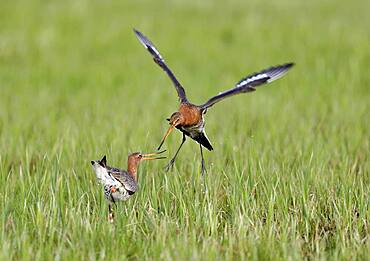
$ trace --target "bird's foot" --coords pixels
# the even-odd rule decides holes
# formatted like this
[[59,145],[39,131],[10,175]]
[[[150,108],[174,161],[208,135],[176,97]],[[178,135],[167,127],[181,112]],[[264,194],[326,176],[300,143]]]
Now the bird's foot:
[[169,170],[173,170],[173,166],[175,161],[175,159],[171,159],[169,163],[164,167],[166,168],[164,168],[167,173]]

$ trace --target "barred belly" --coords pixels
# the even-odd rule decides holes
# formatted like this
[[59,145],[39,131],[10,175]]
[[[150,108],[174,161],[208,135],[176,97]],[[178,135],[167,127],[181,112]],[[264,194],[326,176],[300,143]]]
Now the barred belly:
[[205,122],[203,118],[202,119],[198,124],[190,126],[182,126],[183,130],[187,132],[191,138],[194,138],[198,136],[198,134],[203,132],[204,130]]
[[[123,187],[122,186],[118,188],[112,185],[105,185],[104,188],[104,195],[107,200],[111,202],[119,201],[123,201],[129,199],[131,195],[129,194],[127,190]],[[112,192],[112,188],[114,187],[116,188],[116,192]]]

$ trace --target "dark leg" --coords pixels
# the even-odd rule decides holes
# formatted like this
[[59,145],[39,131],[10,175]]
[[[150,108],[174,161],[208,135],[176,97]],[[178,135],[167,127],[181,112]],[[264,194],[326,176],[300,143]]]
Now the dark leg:
[[112,205],[109,201],[108,210],[109,210],[108,217],[108,221],[111,223],[115,222],[114,221],[114,215],[112,209]]
[[108,219],[110,223],[113,223],[114,221],[114,215],[112,207],[112,202],[114,205],[116,210],[117,208],[117,206],[115,201],[112,195],[112,193],[110,193],[111,202],[110,200],[109,203],[109,207],[108,205],[109,210]]
[[182,141],[179,147],[174,156],[166,166],[165,169],[166,173],[167,172],[174,167],[173,166],[173,165],[178,154],[182,146],[186,140],[186,137],[184,133],[183,132],[183,136]]
[[203,153],[202,146],[203,145],[199,144],[200,145],[201,161],[201,173],[203,177],[204,175],[205,172],[206,174],[206,170],[205,163]]

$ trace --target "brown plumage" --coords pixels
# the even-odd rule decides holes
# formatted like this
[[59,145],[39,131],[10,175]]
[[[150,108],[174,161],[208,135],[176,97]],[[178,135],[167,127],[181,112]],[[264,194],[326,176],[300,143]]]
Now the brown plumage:
[[158,151],[160,149],[165,140],[175,127],[183,133],[182,142],[179,147],[174,156],[166,167],[167,170],[171,168],[187,136],[191,138],[200,144],[201,159],[202,165],[202,175],[205,171],[202,147],[203,146],[211,151],[213,148],[206,135],[204,128],[205,123],[204,119],[204,115],[208,109],[216,103],[226,98],[237,94],[251,92],[255,91],[258,86],[271,82],[283,76],[294,64],[292,63],[288,63],[274,67],[249,75],[238,82],[234,87],[211,98],[205,103],[201,105],[195,105],[189,102],[184,89],[167,65],[159,52],[151,41],[140,32],[136,30],[133,30],[140,41],[150,53],[153,57],[154,62],[158,64],[167,74],[173,83],[178,95],[180,102],[180,106],[177,112],[173,113],[169,119],[168,119],[170,126],[163,138],[158,148]]

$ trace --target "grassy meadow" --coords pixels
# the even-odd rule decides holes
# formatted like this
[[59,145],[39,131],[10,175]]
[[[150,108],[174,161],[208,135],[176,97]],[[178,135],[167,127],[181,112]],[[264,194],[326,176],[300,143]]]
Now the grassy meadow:
[[[146,259],[179,260],[289,260],[310,259],[369,260],[370,244],[370,209],[369,202],[370,180],[369,148],[370,132],[370,34],[369,1],[362,0],[346,1],[290,1],[244,0],[220,1],[80,1],[2,0],[0,8],[0,260],[142,260]],[[91,160],[107,155],[109,165],[126,168],[127,154],[136,151],[151,152],[156,148],[168,126],[166,119],[179,106],[173,85],[134,36],[133,27],[139,29],[154,42],[186,90],[189,100],[196,104],[203,103],[211,96],[231,87],[244,76],[270,66],[292,61],[297,64],[285,77],[254,92],[224,100],[210,109],[206,116],[206,130],[215,151],[205,153],[208,172],[203,181],[200,175],[199,145],[190,140],[185,143],[172,172],[167,173],[162,169],[168,161],[144,162],[139,169],[139,191],[128,201],[117,205],[115,225],[107,223],[107,205],[90,164]],[[181,141],[181,133],[177,131],[170,135],[164,146],[171,158]]]

